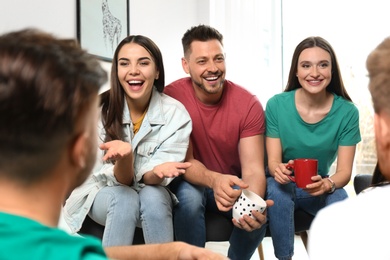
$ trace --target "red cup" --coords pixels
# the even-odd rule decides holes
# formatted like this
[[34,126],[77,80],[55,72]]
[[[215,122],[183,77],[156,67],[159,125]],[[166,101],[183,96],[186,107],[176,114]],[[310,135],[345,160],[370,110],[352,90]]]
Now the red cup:
[[290,180],[296,183],[297,187],[302,188],[306,188],[307,185],[313,183],[311,179],[312,176],[316,176],[318,173],[318,160],[316,159],[299,158],[294,160],[294,164],[287,164],[286,167],[294,172],[294,176],[288,176]]

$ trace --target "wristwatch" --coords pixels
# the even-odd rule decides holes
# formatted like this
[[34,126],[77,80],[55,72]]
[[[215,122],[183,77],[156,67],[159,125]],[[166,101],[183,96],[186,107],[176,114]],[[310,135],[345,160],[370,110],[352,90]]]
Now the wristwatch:
[[327,192],[330,193],[330,194],[334,192],[336,188],[335,182],[329,177],[326,179],[331,183],[331,187],[330,191]]

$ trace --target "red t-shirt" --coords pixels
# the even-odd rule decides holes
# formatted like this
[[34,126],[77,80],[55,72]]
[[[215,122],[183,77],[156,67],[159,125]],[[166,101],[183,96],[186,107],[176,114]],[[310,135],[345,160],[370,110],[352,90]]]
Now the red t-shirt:
[[191,116],[193,128],[191,136],[193,147],[194,158],[203,163],[208,169],[222,173],[235,175],[241,178],[241,167],[238,148],[239,139],[265,133],[265,121],[263,108],[257,97],[238,85],[226,80],[224,84],[224,88],[222,97],[219,103],[215,105],[206,105],[202,103],[196,98],[191,79],[188,77],[176,81],[165,87],[164,93],[180,101],[186,108]]

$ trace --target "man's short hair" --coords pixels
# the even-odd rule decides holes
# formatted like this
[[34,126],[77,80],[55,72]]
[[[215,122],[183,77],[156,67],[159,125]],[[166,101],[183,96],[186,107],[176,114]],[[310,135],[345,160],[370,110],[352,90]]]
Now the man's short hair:
[[366,65],[369,75],[369,88],[372,97],[374,109],[377,114],[382,111],[386,111],[390,115],[390,36],[381,42],[370,54],[367,59]]
[[33,29],[26,29],[21,31],[11,32],[0,36],[0,174],[7,174],[7,178],[22,180],[26,183],[32,182],[44,177],[42,175],[55,164],[65,148],[65,144],[72,138],[78,118],[97,96],[99,89],[107,80],[107,74],[100,65],[99,61],[71,41],[59,39],[49,34]]
[[211,40],[218,40],[223,46],[223,36],[219,31],[212,27],[207,25],[200,25],[192,27],[186,31],[182,38],[182,42],[183,50],[185,56],[189,55],[191,50],[191,43],[194,41],[198,41],[205,42]]

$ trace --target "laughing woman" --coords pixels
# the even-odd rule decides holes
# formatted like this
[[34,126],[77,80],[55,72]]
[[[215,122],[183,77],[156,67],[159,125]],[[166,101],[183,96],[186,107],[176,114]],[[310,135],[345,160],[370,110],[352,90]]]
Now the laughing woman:
[[128,36],[118,45],[113,58],[111,74],[111,89],[101,95],[102,112],[101,113],[99,157],[91,176],[84,185],[72,192],[64,207],[64,217],[73,232],[78,232],[87,214],[94,221],[104,226],[103,245],[107,246],[132,245],[135,227],[142,226],[146,243],[160,243],[173,241],[172,208],[176,202],[176,198],[169,190],[167,186],[176,176],[183,174],[190,164],[184,162],[192,126],[190,117],[182,104],[162,93],[164,86],[164,70],[161,52],[154,42],[144,36]]

